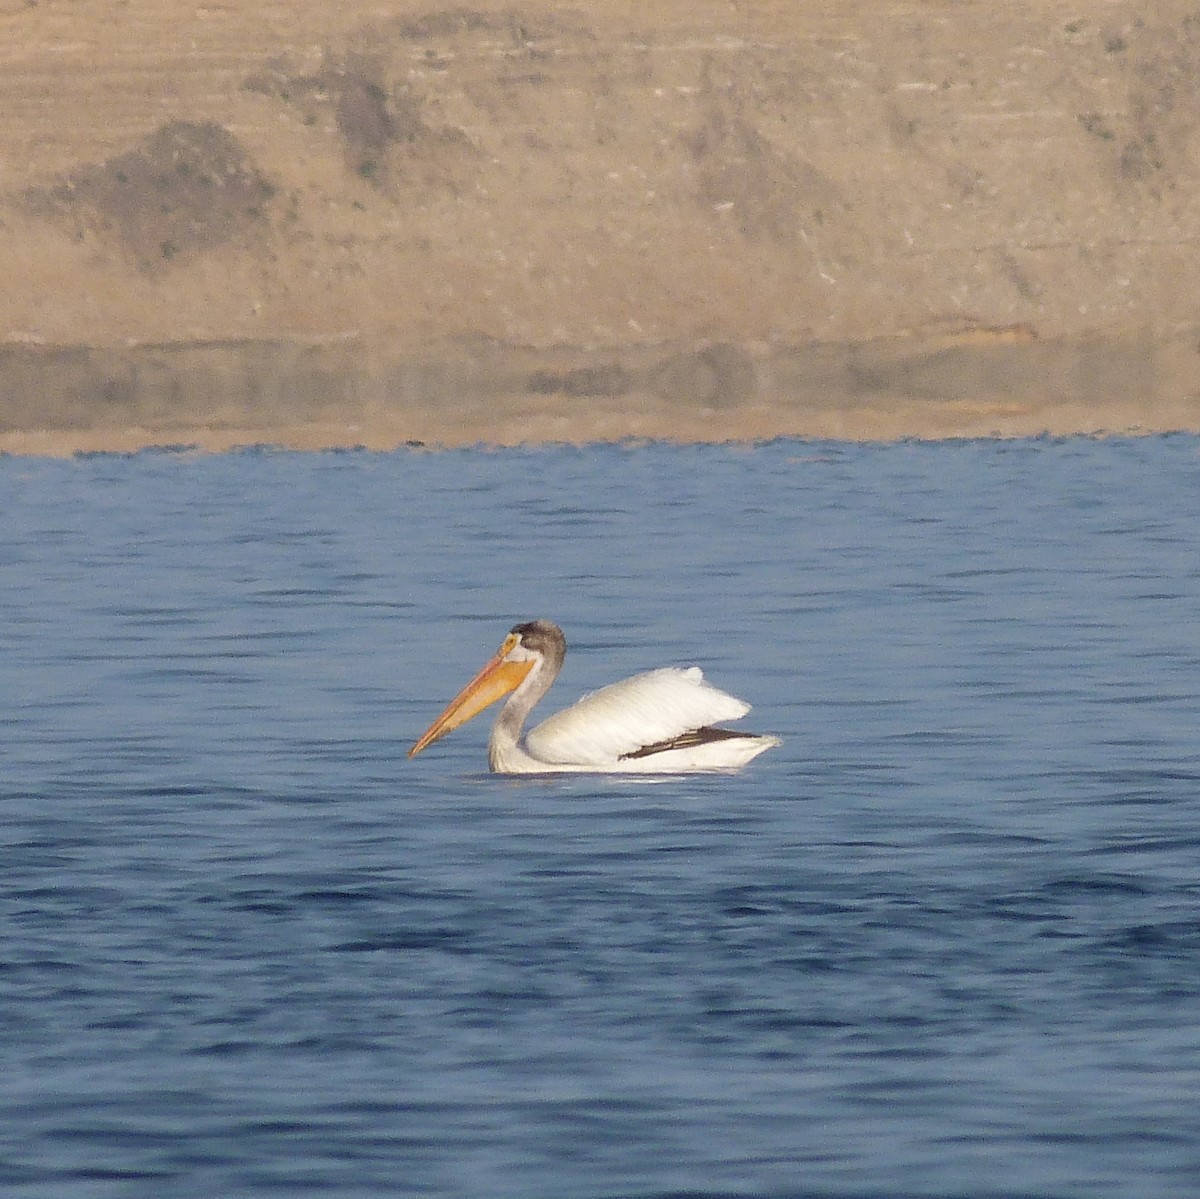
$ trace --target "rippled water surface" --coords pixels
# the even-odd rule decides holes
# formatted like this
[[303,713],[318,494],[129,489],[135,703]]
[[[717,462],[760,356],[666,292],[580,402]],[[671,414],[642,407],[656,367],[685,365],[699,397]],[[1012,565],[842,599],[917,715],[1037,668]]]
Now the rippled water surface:
[[[490,1199],[664,1199],[668,1196],[1184,1196],[1200,1194],[1200,440],[1173,439],[568,450],[0,459],[0,855],[0,1191],[15,1196],[478,1196]],[[408,762],[404,750],[517,621],[540,615],[564,625],[572,647],[551,704],[647,666],[691,662],[756,706],[746,725],[785,741],[737,777],[501,779],[485,774],[485,718]]]

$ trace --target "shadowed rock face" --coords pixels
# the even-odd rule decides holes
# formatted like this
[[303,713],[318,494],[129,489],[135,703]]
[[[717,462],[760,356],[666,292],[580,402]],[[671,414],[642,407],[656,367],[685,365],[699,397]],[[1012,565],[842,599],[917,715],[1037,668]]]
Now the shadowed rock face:
[[252,163],[243,147],[227,130],[211,122],[174,121],[159,128],[135,148],[96,165],[81,166],[55,182],[29,189],[23,197],[29,212],[69,226],[80,239],[90,235],[121,248],[145,271],[159,271],[201,252],[247,239],[268,229],[267,207],[276,190]]
[[431,124],[420,95],[406,84],[389,85],[386,60],[378,51],[362,50],[339,55],[328,52],[319,72],[305,73],[282,59],[247,78],[244,88],[267,96],[299,112],[303,121],[312,127],[325,122],[335,127],[343,145],[346,169],[381,192],[394,193],[397,187],[422,181],[431,186],[460,184],[476,153],[460,129]]

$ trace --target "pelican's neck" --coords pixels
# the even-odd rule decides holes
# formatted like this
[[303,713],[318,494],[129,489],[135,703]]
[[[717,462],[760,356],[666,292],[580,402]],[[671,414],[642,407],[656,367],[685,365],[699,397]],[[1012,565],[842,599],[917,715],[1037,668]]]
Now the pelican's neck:
[[521,743],[525,723],[531,711],[550,689],[561,667],[562,659],[539,655],[532,669],[503,705],[493,725],[488,744],[489,764],[492,771],[500,773],[524,772],[528,770],[529,756]]

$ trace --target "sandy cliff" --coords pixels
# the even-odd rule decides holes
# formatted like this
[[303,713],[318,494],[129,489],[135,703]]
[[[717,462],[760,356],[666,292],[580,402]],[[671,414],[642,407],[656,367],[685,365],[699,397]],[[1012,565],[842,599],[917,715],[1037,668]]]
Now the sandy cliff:
[[41,451],[182,441],[217,446],[258,439],[302,445],[646,436],[713,438],[799,434],[865,437],[1200,427],[1196,286],[1200,230],[1200,16],[1186,4],[827,3],[787,0],[437,6],[409,2],[12,0],[0,9],[0,249],[8,283],[0,297],[0,449]]

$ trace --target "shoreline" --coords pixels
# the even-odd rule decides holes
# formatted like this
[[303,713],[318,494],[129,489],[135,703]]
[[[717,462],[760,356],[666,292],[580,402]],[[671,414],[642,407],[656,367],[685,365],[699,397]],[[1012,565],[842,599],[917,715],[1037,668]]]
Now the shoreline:
[[682,443],[759,442],[784,437],[854,441],[1200,432],[1199,328],[1181,325],[1169,337],[1144,329],[1048,340],[1020,327],[967,328],[866,339],[773,344],[718,341],[661,343],[581,349],[506,344],[480,337],[443,340],[406,352],[361,338],[271,338],[101,346],[0,344],[0,389],[8,398],[0,429],[0,453],[51,457],[181,446],[212,453],[261,444],[293,449],[501,446],[664,440]]
[[1002,422],[992,418],[948,432],[935,422],[924,423],[911,413],[892,414],[893,431],[866,435],[844,430],[843,422],[816,423],[800,428],[784,429],[748,422],[719,437],[680,437],[673,430],[653,427],[639,433],[586,433],[532,440],[514,435],[497,437],[461,435],[400,438],[390,429],[339,425],[271,426],[216,430],[204,427],[183,428],[169,438],[136,428],[77,433],[38,429],[0,435],[0,457],[58,459],[109,454],[124,456],[146,453],[210,455],[247,452],[349,452],[390,453],[403,449],[437,452],[474,449],[483,452],[562,446],[580,448],[658,443],[723,445],[752,447],[780,440],[882,445],[910,441],[1019,440],[1045,438],[1126,438],[1200,433],[1200,422],[1187,428],[1176,424],[1110,423],[1084,427],[1077,422],[1019,419],[1007,414]]

